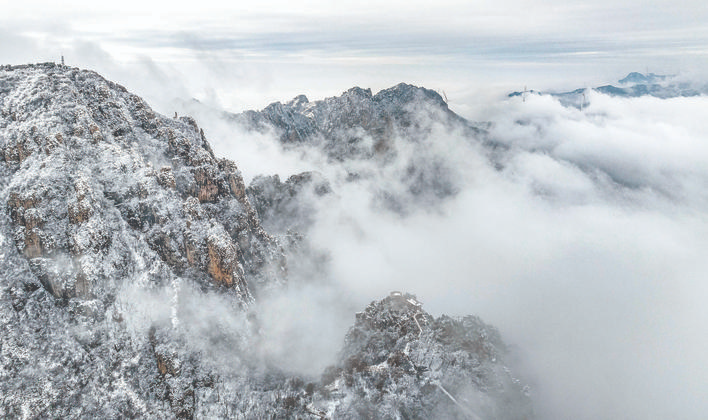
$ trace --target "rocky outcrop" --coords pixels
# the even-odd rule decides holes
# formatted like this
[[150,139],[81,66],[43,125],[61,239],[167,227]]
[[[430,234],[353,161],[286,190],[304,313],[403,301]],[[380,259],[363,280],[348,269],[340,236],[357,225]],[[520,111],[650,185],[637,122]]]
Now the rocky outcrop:
[[496,329],[483,323],[478,317],[451,318],[446,316],[435,318],[426,313],[413,295],[393,291],[390,296],[380,301],[373,302],[362,312],[357,314],[355,324],[347,333],[339,364],[328,368],[322,378],[322,395],[337,396],[334,409],[329,413],[335,418],[414,418],[479,419],[528,419],[534,417],[527,387],[503,364],[507,350]]
[[319,198],[329,194],[332,192],[329,182],[319,173],[311,172],[306,172],[293,175],[282,183],[278,175],[268,176],[258,176],[253,179],[247,190],[247,194],[251,203],[256,210],[264,226],[271,232],[281,234],[288,232],[306,232],[314,221],[316,214],[315,202]]
[[176,188],[176,184],[175,177],[172,171],[172,167],[166,166],[162,167],[156,175],[158,183],[163,187],[168,188],[172,188],[172,189]]
[[234,243],[225,235],[211,235],[207,238],[208,264],[208,270],[213,279],[219,284],[230,287],[237,283],[244,285],[242,280],[243,272],[238,262],[238,249]]
[[40,227],[44,225],[44,221],[39,211],[36,207],[40,202],[41,198],[34,194],[29,194],[21,195],[16,192],[10,194],[8,202],[8,207],[12,221],[19,226],[15,236],[18,243],[18,247],[26,257],[31,258],[40,257],[45,251],[40,240],[40,236],[43,232]]

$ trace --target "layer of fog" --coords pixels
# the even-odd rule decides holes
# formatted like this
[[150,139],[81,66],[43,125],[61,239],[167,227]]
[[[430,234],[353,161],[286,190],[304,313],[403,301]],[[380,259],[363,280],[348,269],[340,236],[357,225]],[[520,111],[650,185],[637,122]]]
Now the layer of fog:
[[[509,150],[498,153],[494,166],[482,148],[442,129],[429,139],[428,154],[446,157],[462,181],[462,192],[435,210],[418,210],[404,218],[376,206],[373,197],[378,185],[397,188],[396,171],[370,167],[376,177],[357,183],[343,182],[343,169],[314,154],[281,153],[272,137],[239,132],[203,114],[201,121],[217,153],[235,159],[248,179],[260,173],[278,173],[283,177],[301,170],[318,169],[333,182],[335,195],[323,202],[310,235],[313,243],[330,253],[330,271],[319,287],[307,286],[309,279],[294,279],[293,293],[262,304],[269,309],[265,332],[282,363],[309,373],[334,358],[345,329],[354,317],[341,309],[342,301],[359,308],[395,289],[415,292],[432,314],[476,314],[497,327],[522,361],[519,367],[532,383],[540,418],[696,418],[706,409],[703,358],[708,344],[700,329],[708,314],[702,303],[708,289],[703,282],[708,269],[704,256],[708,248],[705,190],[708,185],[708,99],[703,97],[662,100],[652,98],[622,99],[592,94],[585,109],[564,108],[552,98],[535,96],[493,103],[476,114],[477,119],[494,122],[490,136]],[[397,147],[408,147],[401,138]]]

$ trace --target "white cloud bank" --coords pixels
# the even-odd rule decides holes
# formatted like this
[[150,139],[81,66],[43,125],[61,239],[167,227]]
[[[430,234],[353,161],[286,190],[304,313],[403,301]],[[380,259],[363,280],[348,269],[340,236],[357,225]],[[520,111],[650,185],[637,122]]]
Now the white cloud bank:
[[[395,289],[415,292],[433,314],[476,314],[498,327],[521,359],[520,366],[532,381],[540,418],[557,419],[638,418],[699,418],[708,410],[705,357],[708,341],[703,331],[708,316],[706,276],[708,272],[708,201],[708,97],[661,100],[653,98],[622,99],[593,94],[583,111],[562,106],[552,98],[532,96],[524,102],[517,98],[493,104],[478,116],[493,122],[492,137],[509,149],[499,154],[500,171],[489,162],[481,149],[452,134],[435,133],[429,140],[429,153],[451,161],[462,182],[461,192],[438,211],[418,211],[404,219],[371,205],[372,193],[379,185],[397,186],[394,172],[368,168],[378,176],[359,183],[337,182],[339,170],[319,161],[307,163],[333,178],[337,196],[324,204],[312,233],[313,242],[331,251],[331,277],[359,308]],[[341,337],[342,313],[327,321],[322,306],[337,299],[316,297],[311,310],[299,320],[288,310],[288,324],[299,330],[309,323],[313,332],[324,325],[336,340]],[[309,349],[304,345],[289,348],[291,358]],[[228,142],[218,143],[217,151],[229,155]],[[331,346],[315,354],[332,357],[335,346]],[[233,158],[241,162],[248,158],[241,152]]]

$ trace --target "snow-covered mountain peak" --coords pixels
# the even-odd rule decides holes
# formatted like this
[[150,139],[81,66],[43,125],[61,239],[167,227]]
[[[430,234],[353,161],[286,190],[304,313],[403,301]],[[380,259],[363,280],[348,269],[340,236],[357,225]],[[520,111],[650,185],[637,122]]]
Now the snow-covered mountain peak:
[[[93,72],[48,64],[6,68],[0,71],[0,125],[2,157],[8,172],[3,191],[8,203],[16,244],[46,289],[58,297],[97,297],[120,284],[121,278],[140,269],[160,273],[153,281],[164,282],[175,276],[187,276],[204,285],[217,285],[233,288],[244,303],[249,301],[256,285],[265,283],[259,269],[247,264],[254,255],[264,263],[277,260],[277,244],[262,229],[244,193],[243,181],[234,163],[215,157],[201,129],[190,117],[167,118],[156,113],[139,97]],[[137,253],[141,258],[125,259],[129,253]]]
[[[343,351],[323,374],[300,375],[274,355],[273,345],[289,349],[286,337],[270,337],[263,320],[277,320],[285,300],[274,306],[259,306],[270,297],[286,293],[286,249],[261,227],[258,212],[273,218],[270,227],[288,229],[287,216],[308,223],[309,207],[289,208],[289,200],[306,190],[319,197],[331,194],[329,182],[317,173],[295,175],[282,182],[276,177],[257,177],[248,192],[235,162],[216,157],[204,133],[192,117],[158,115],[139,97],[94,72],[50,64],[0,67],[0,329],[0,418],[303,418],[440,417],[527,418],[532,412],[526,391],[503,364],[504,348],[496,332],[475,318],[435,318],[424,312],[413,296],[400,293],[370,304],[347,335]],[[256,114],[291,127],[291,141],[310,141],[313,134],[346,132],[353,127],[380,128],[382,123],[400,118],[390,126],[413,133],[423,126],[404,123],[405,115],[416,115],[403,102],[437,98],[418,88],[402,85],[375,95],[358,87],[339,97],[310,103],[303,95],[284,105],[277,103]],[[296,258],[309,258],[304,251],[288,253]],[[291,238],[296,248],[298,233]]]

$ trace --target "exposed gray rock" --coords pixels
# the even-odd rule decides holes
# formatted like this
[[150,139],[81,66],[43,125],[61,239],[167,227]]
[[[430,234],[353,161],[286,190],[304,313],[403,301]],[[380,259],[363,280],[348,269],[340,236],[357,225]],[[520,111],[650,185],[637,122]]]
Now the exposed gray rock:
[[[13,225],[17,248],[27,257],[34,272],[53,295],[66,298],[100,296],[134,273],[139,260],[152,267],[159,276],[151,281],[168,282],[171,275],[187,276],[206,286],[217,285],[234,289],[240,300],[247,304],[255,290],[268,283],[279,282],[270,266],[283,266],[277,244],[261,227],[255,212],[248,200],[240,173],[232,162],[216,159],[201,131],[192,118],[169,119],[156,114],[137,96],[91,72],[56,66],[38,66],[5,71],[0,82],[2,92],[1,154],[9,170],[6,201]],[[225,248],[239,256],[227,264],[223,255]],[[127,259],[128,252],[142,247],[140,257]],[[186,206],[191,198],[198,201]]]
[[331,188],[329,183],[321,174],[313,172],[307,172],[291,176],[282,183],[278,175],[268,176],[258,176],[253,179],[247,190],[247,194],[258,214],[265,228],[275,234],[283,234],[289,231],[294,232],[306,232],[314,221],[316,211],[314,201],[318,198],[331,193]]

